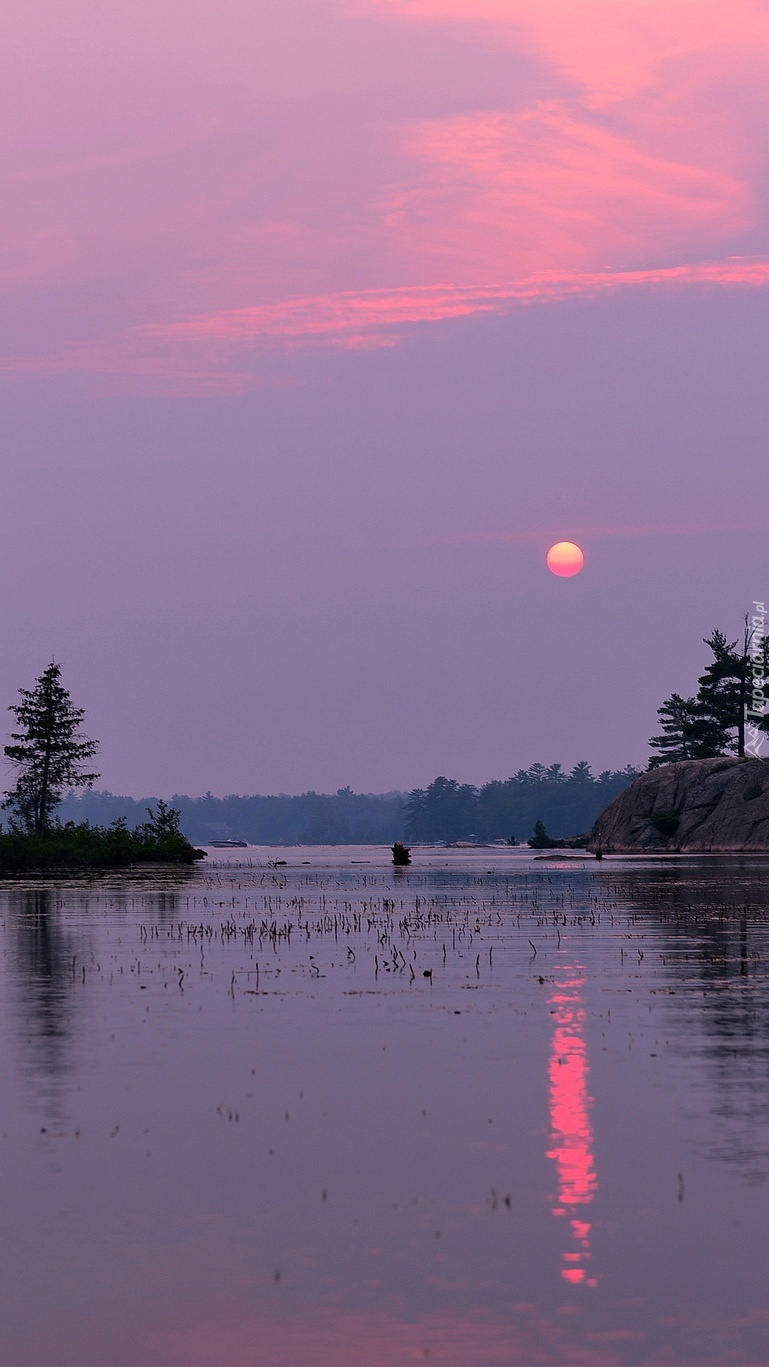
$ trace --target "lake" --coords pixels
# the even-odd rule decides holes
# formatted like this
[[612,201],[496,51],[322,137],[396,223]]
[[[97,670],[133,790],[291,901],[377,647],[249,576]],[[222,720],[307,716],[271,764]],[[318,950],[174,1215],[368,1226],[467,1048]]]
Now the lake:
[[10,1367],[391,1367],[419,1363],[464,1367],[755,1367],[769,1360],[769,860],[758,858],[547,860],[516,849],[416,850],[411,869],[393,870],[386,849],[219,850],[193,872],[0,885],[0,1047],[0,1362]]

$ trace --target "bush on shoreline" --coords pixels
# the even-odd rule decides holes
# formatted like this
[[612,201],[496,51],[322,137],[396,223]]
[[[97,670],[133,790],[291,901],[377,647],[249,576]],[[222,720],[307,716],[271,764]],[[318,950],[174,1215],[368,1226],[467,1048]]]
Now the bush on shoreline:
[[178,812],[160,802],[156,814],[150,813],[150,820],[131,831],[124,820],[118,819],[109,827],[92,826],[89,822],[56,824],[40,835],[16,830],[0,831],[0,873],[129,867],[137,864],[154,863],[191,865],[205,855],[191,844],[179,829]]

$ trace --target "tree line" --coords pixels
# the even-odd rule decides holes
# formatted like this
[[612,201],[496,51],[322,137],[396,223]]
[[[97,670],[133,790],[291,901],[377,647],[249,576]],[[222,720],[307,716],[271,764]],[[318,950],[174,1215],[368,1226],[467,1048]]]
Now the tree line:
[[[195,844],[208,844],[213,840],[238,839],[259,845],[390,844],[404,835],[406,795],[398,792],[380,795],[355,793],[348,787],[333,794],[306,793],[299,795],[232,795],[221,797],[174,794],[170,804],[179,812],[182,828]],[[65,798],[60,809],[62,818],[106,822],[121,818],[132,825],[155,798],[136,799],[94,789],[79,796],[72,794]]]
[[[560,764],[534,764],[504,780],[494,780],[478,787],[442,776],[410,793],[360,794],[348,787],[331,794],[229,796],[222,798],[175,795],[170,804],[154,798],[137,800],[93,789],[99,775],[89,767],[99,745],[83,734],[84,711],[76,707],[61,680],[60,665],[51,662],[31,689],[19,689],[20,701],[10,706],[16,723],[4,753],[15,772],[15,783],[5,794],[4,807],[11,812],[8,830],[0,838],[47,841],[67,830],[69,844],[82,855],[103,837],[103,853],[113,862],[177,845],[185,858],[191,857],[189,838],[202,844],[235,837],[256,844],[391,844],[402,839],[425,842],[528,840],[534,827],[546,828],[549,837],[568,838],[588,832],[601,812],[640,772],[632,766],[595,775],[585,760],[566,772]],[[659,707],[660,732],[649,740],[654,753],[649,766],[729,754],[758,754],[769,725],[765,707],[769,689],[769,638],[763,634],[763,616],[745,619],[741,640],[730,641],[720,629],[704,639],[711,655],[693,697],[674,693]]]
[[[584,761],[568,773],[559,765],[536,764],[508,779],[476,787],[439,776],[428,788],[407,793],[363,794],[346,787],[334,794],[266,795],[192,796],[174,793],[171,801],[190,840],[204,845],[218,839],[240,839],[259,845],[340,844],[391,844],[396,840],[438,842],[471,839],[488,840],[516,838],[522,843],[530,836],[537,820],[543,820],[551,834],[565,836],[588,832],[601,810],[640,772],[632,767],[595,775]],[[156,798],[137,799],[96,790],[66,796],[59,811],[64,819],[105,823],[120,818],[132,824]]]
[[560,764],[545,765],[537,763],[505,780],[494,780],[478,788],[439,776],[427,789],[415,789],[409,794],[405,817],[405,838],[415,841],[504,840],[522,843],[529,837],[536,823],[542,822],[551,836],[565,838],[588,832],[604,808],[639,775],[639,771],[630,765],[619,771],[604,770],[596,776],[587,761],[582,761],[567,773]]
[[4,753],[15,772],[15,782],[5,795],[4,807],[11,812],[8,832],[0,832],[0,863],[21,865],[34,856],[35,864],[106,862],[111,864],[176,852],[180,857],[191,858],[190,839],[205,845],[216,839],[239,838],[255,844],[390,844],[403,838],[424,841],[484,840],[527,838],[537,821],[545,821],[553,835],[571,835],[588,830],[603,807],[636,776],[637,770],[607,771],[595,777],[585,761],[566,773],[560,764],[535,764],[505,781],[494,781],[477,788],[440,776],[426,789],[404,794],[355,794],[349,786],[332,795],[310,792],[302,795],[205,797],[174,796],[170,805],[156,798],[138,800],[93,790],[99,775],[90,766],[99,745],[83,733],[84,714],[62,683],[60,666],[53,661],[30,689],[20,689],[20,701],[10,706],[16,724]]

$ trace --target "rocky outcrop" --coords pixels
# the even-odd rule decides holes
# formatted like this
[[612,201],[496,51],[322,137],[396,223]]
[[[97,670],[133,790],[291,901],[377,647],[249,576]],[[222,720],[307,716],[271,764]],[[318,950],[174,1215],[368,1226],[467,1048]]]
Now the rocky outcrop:
[[769,851],[769,760],[716,758],[667,764],[643,773],[609,805],[599,818],[592,833],[588,848],[608,853],[657,852],[703,853]]

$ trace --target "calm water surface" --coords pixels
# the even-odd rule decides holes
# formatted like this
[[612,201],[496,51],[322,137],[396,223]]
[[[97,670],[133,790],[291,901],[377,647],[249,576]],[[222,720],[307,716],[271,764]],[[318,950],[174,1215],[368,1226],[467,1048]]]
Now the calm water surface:
[[472,1367],[755,1367],[769,1360],[769,859],[542,861],[517,851],[423,851],[409,870],[394,871],[382,849],[317,849],[221,853],[192,875],[0,888],[0,1220],[0,1360],[4,1367],[371,1367],[419,1363]]

